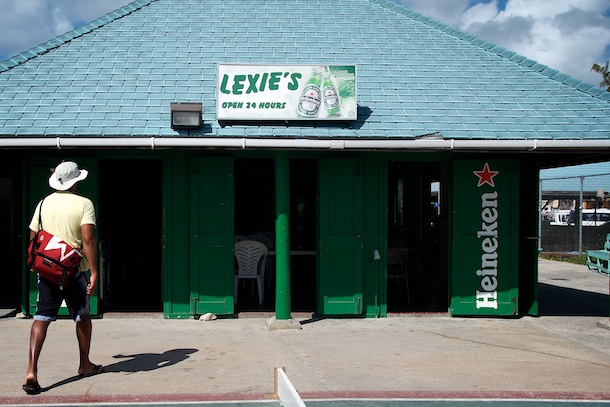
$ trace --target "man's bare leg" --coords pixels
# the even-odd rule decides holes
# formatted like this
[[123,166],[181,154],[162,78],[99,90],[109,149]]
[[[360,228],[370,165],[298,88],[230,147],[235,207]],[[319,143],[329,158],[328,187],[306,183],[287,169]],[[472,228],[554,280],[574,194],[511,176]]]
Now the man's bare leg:
[[78,373],[82,375],[87,375],[94,371],[96,365],[91,362],[89,358],[90,349],[92,333],[92,323],[90,314],[80,315],[80,321],[76,323],[76,331],[79,347],[80,362],[79,365]]
[[50,323],[46,321],[34,320],[31,328],[30,339],[30,345],[29,360],[26,378],[26,384],[33,384],[37,382],[38,362],[43,345],[46,338],[48,327]]

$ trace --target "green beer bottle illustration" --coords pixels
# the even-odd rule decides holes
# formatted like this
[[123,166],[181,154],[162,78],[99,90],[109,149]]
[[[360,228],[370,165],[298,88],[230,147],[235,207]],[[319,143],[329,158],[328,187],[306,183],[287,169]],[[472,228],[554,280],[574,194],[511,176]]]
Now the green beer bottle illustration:
[[325,67],[325,70],[323,75],[324,77],[322,88],[323,101],[328,117],[335,116],[339,116],[341,111],[339,94],[330,74],[330,70],[329,67]]
[[313,72],[313,73],[303,90],[298,103],[297,109],[299,116],[306,118],[313,118],[318,116],[321,104],[321,95],[322,73],[323,67],[319,66],[315,66]]

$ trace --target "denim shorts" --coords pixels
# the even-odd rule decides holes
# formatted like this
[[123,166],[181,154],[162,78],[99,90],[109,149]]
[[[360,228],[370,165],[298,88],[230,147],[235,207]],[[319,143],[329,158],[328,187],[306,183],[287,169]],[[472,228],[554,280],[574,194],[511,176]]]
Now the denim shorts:
[[71,316],[76,322],[80,322],[80,316],[90,314],[89,297],[86,293],[86,288],[89,283],[89,279],[87,274],[82,272],[78,272],[69,278],[68,284],[64,285],[63,290],[59,286],[38,275],[38,291],[37,306],[34,320],[39,320],[49,322],[56,320],[60,308],[64,299]]

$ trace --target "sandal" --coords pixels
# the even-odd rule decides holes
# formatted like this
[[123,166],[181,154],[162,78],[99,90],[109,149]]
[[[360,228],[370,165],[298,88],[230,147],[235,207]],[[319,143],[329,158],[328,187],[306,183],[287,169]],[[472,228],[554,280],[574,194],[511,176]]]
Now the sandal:
[[22,387],[25,392],[29,395],[34,395],[39,394],[42,392],[42,388],[37,381],[33,383],[25,383]]
[[78,375],[81,377],[90,377],[95,375],[100,374],[104,372],[104,367],[101,365],[94,365],[93,369],[87,372],[78,372]]

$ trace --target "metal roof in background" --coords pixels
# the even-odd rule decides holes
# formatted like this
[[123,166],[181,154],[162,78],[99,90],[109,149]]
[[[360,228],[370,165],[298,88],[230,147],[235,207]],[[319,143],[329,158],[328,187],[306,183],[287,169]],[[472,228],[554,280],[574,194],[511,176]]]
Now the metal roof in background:
[[549,191],[567,193],[579,193],[581,188],[581,178],[582,180],[582,191],[590,194],[595,194],[602,188],[606,193],[610,192],[610,162],[586,164],[557,168],[541,170],[540,177],[543,194]]

